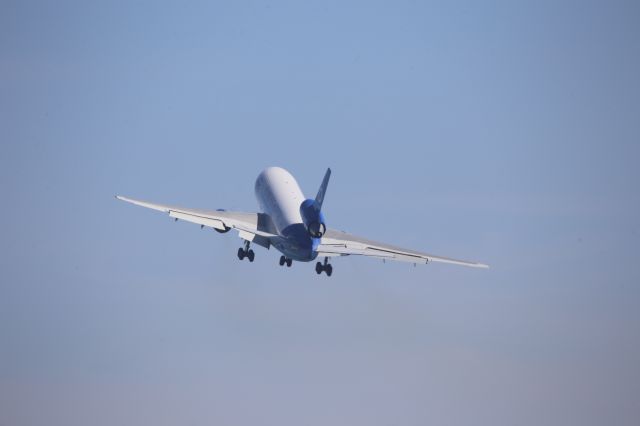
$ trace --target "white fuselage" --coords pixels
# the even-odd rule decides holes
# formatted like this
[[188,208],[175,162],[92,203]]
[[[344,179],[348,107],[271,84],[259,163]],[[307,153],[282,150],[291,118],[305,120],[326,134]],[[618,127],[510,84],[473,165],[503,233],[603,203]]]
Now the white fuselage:
[[314,242],[309,236],[304,226],[300,211],[300,207],[305,198],[295,178],[285,169],[278,167],[269,167],[260,173],[255,184],[255,194],[261,210],[269,216],[281,239],[271,242],[275,247],[288,257],[297,260],[309,261],[315,259],[316,254],[313,249]]
[[282,168],[278,167],[269,167],[261,172],[256,180],[255,187],[255,194],[259,205],[262,211],[270,216],[277,230],[281,234],[290,225],[302,223],[302,218],[300,214],[300,206],[305,198],[298,184],[295,179],[289,172]]

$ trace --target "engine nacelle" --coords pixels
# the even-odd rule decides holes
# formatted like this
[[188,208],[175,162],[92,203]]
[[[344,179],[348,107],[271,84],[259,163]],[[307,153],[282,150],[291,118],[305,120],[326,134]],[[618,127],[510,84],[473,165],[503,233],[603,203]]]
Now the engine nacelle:
[[300,213],[305,227],[309,235],[313,238],[319,238],[323,236],[326,230],[326,227],[324,217],[320,209],[320,205],[313,199],[307,199],[300,205]]
[[[223,224],[224,225],[224,229],[219,229],[214,227],[214,230],[219,233],[224,233],[228,232],[231,228]],[[223,212],[227,211],[224,209],[216,209],[216,211]]]

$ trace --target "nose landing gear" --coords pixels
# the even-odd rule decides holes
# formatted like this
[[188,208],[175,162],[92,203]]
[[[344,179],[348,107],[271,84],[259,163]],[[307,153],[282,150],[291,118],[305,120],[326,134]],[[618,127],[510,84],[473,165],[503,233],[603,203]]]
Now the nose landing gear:
[[333,269],[331,264],[328,263],[328,257],[324,257],[324,263],[318,262],[316,264],[315,269],[317,274],[320,275],[324,270],[329,278],[332,274]]
[[292,259],[288,258],[283,255],[280,257],[279,264],[281,266],[283,266],[286,262],[287,267],[291,267],[292,263]]
[[255,255],[254,251],[250,248],[250,243],[249,241],[245,241],[244,249],[243,247],[239,248],[237,254],[239,260],[243,260],[246,256],[248,258],[250,262],[254,262]]

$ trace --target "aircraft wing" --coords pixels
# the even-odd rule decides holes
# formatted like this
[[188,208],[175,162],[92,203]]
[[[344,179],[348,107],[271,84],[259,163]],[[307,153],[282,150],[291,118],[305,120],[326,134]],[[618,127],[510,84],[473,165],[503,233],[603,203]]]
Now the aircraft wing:
[[226,232],[232,229],[237,230],[241,238],[253,242],[266,248],[269,248],[271,238],[276,238],[277,234],[270,217],[263,213],[257,213],[235,212],[223,210],[217,210],[213,211],[187,208],[154,203],[130,198],[122,196],[116,196],[117,199],[133,204],[166,213],[172,218],[198,224],[202,227],[210,227],[222,232]]
[[328,229],[322,238],[320,243],[317,249],[319,257],[324,256],[362,255],[391,260],[425,264],[431,262],[439,262],[466,266],[470,267],[489,268],[485,264],[432,255],[411,250],[405,249],[359,237],[340,231]]

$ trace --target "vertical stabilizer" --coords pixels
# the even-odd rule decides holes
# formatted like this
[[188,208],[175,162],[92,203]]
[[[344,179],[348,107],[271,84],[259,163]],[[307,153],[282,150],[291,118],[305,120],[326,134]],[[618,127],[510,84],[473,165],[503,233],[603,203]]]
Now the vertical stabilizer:
[[325,174],[324,178],[316,196],[315,200],[318,205],[318,208],[321,208],[322,206],[329,180],[331,174],[331,170],[332,169],[328,168]]

